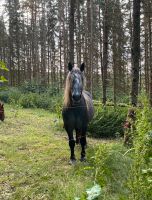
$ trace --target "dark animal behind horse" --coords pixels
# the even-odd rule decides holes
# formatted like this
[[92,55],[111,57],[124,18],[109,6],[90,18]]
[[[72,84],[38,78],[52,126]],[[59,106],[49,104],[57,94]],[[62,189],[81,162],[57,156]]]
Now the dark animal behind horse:
[[4,106],[1,102],[0,104],[0,120],[3,121],[4,121],[5,116],[4,113]]
[[76,160],[75,157],[74,150],[75,144],[75,140],[73,134],[74,129],[76,131],[76,135],[80,135],[80,143],[82,148],[81,155],[81,161],[85,161],[85,156],[86,136],[87,128],[88,124],[93,117],[94,111],[92,99],[90,93],[84,90],[84,73],[83,75],[84,68],[84,64],[81,65],[80,69],[76,67],[74,67],[69,63],[68,67],[69,71],[66,81],[65,91],[64,96],[64,105],[62,113],[65,128],[69,138],[69,144],[71,152],[70,161],[72,162]]

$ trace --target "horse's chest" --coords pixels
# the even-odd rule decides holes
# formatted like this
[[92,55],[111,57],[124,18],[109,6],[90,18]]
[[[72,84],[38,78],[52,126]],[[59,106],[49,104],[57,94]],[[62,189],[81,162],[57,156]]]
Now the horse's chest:
[[70,125],[70,124],[76,126],[74,127],[82,126],[85,122],[86,124],[88,120],[87,117],[88,119],[86,109],[70,109],[63,113],[63,116],[64,122]]
[[85,110],[80,110],[82,111],[72,113],[74,114],[74,124],[75,128],[80,129],[78,128],[82,127],[87,124],[88,120],[87,119],[87,112],[86,114]]
[[83,111],[79,111],[81,112],[74,112],[74,117],[76,124],[80,124],[85,122],[86,120],[86,113]]

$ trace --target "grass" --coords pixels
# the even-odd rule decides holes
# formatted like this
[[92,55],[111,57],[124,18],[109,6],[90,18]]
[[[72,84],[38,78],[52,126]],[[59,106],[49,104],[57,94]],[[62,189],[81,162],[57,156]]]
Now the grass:
[[[68,164],[69,154],[69,150],[66,133],[64,132],[57,132],[54,127],[56,120],[56,116],[46,111],[38,109],[13,109],[9,106],[6,106],[6,119],[4,123],[0,123],[0,199],[50,199],[72,199],[76,196],[80,195],[84,190],[92,181],[91,177],[87,177],[86,175],[80,176],[77,169],[77,166],[73,167]],[[77,147],[77,155],[80,151]]]
[[[6,118],[4,123],[0,122],[0,199],[7,200],[19,200],[23,199],[42,200],[71,200],[82,195],[85,190],[93,185],[94,178],[92,174],[85,170],[81,170],[88,164],[80,163],[79,160],[75,166],[71,166],[68,164],[69,158],[69,150],[67,136],[64,130],[62,131],[56,128],[58,121],[56,115],[44,110],[38,109],[30,109],[12,108],[10,105],[5,106]],[[109,143],[109,141],[102,141],[91,139],[89,139],[87,151],[89,157],[94,152],[92,151],[100,142]],[[80,156],[80,147],[76,146],[76,154],[78,160]],[[116,144],[117,142],[112,141],[110,143]],[[61,128],[62,124],[60,124]]]

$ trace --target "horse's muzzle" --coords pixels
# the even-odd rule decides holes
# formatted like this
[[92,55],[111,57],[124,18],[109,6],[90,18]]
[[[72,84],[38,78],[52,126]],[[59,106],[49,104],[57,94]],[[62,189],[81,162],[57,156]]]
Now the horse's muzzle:
[[73,95],[72,97],[74,101],[75,102],[79,102],[81,98],[81,95]]

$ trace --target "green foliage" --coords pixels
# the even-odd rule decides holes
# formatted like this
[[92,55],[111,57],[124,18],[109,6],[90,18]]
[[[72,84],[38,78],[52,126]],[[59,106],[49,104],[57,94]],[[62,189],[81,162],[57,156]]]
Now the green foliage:
[[0,82],[7,82],[7,80],[4,76],[0,76]]
[[9,71],[7,67],[6,68],[6,64],[2,61],[0,61],[0,69],[5,71]]
[[23,93],[41,93],[46,92],[47,87],[45,86],[43,86],[34,81],[28,82],[29,81],[25,81],[24,84],[23,83],[20,87],[20,91]]
[[87,200],[92,200],[97,199],[97,196],[98,198],[101,194],[101,189],[100,185],[96,184],[93,186],[93,187],[86,190],[87,196]]
[[[116,97],[117,104],[127,104],[127,106],[130,102],[130,98],[129,94],[123,91],[119,91],[119,93],[117,90],[118,94],[117,93]],[[92,96],[93,94],[93,99],[101,101],[102,99],[102,84],[100,83],[96,84],[94,84],[93,91]],[[109,104],[109,105],[112,104],[112,105],[114,104],[113,101],[113,85],[109,85],[109,87],[107,89],[107,100],[106,105]],[[96,80],[96,77],[93,78]]]
[[[6,68],[6,64],[2,61],[0,61],[0,70],[7,71],[9,71],[7,67]],[[8,82],[8,81],[4,76],[0,74],[0,85],[1,83],[2,84],[6,82]],[[4,85],[1,86],[1,84],[0,86],[0,90],[4,89]],[[2,86],[3,86],[3,87],[2,88]]]
[[36,83],[38,82],[33,81],[29,82],[25,81],[24,84],[21,85],[19,89],[22,93],[35,93],[39,94],[46,93],[50,95],[51,96],[56,95],[60,92],[59,91],[57,84],[52,86],[47,86]]
[[17,88],[10,88],[12,89],[8,90],[8,103],[15,104],[13,105],[18,104],[19,104],[19,100],[20,100],[22,94],[21,93]]
[[[44,93],[28,92],[29,91],[28,89],[25,93],[25,90],[16,88],[9,88],[9,90],[3,91],[0,92],[0,100],[6,103],[10,103],[14,105],[18,105],[24,108],[41,108],[51,110],[49,111],[57,113],[58,116],[61,116],[61,112],[63,100],[62,93],[57,95],[52,95],[51,90],[47,90],[49,91]],[[24,94],[23,92],[24,90]]]
[[102,107],[101,105],[97,107],[96,108],[95,114],[94,118],[89,125],[88,131],[89,131],[91,136],[99,138],[107,137],[111,137],[122,136],[123,134],[123,124],[126,118],[127,112],[127,108],[118,108],[114,109],[113,107]]
[[82,196],[81,198],[77,197],[74,198],[74,200],[97,200],[100,195],[101,197],[101,189],[100,185],[96,184],[94,184],[94,186],[88,189],[86,189],[86,191]]
[[0,100],[6,103],[10,102],[9,101],[9,91],[7,90],[0,90]]
[[32,108],[36,107],[37,97],[36,99],[37,95],[38,94],[29,93],[27,94],[22,94],[18,102],[19,104],[20,105],[24,107],[22,108]]
[[[129,198],[129,199],[138,200],[150,200],[152,196],[152,186],[151,182],[152,178],[152,110],[148,105],[148,101],[145,99],[143,103],[143,108],[138,110],[137,115],[136,130],[134,133],[134,139],[133,143],[134,147],[134,161],[132,167],[132,169],[130,173],[129,186],[131,192]],[[142,99],[144,99],[143,96]]]
[[93,163],[94,172],[95,180],[102,188],[104,195],[103,193],[104,198],[102,199],[112,199],[112,196],[116,195],[118,197],[115,199],[122,199],[120,198],[126,199],[127,196],[129,191],[126,189],[126,183],[128,178],[128,174],[131,164],[131,159],[127,156],[129,155],[125,155],[126,149],[126,148],[119,144],[111,144],[113,145],[107,144],[101,144],[97,149],[94,156],[92,157]]

